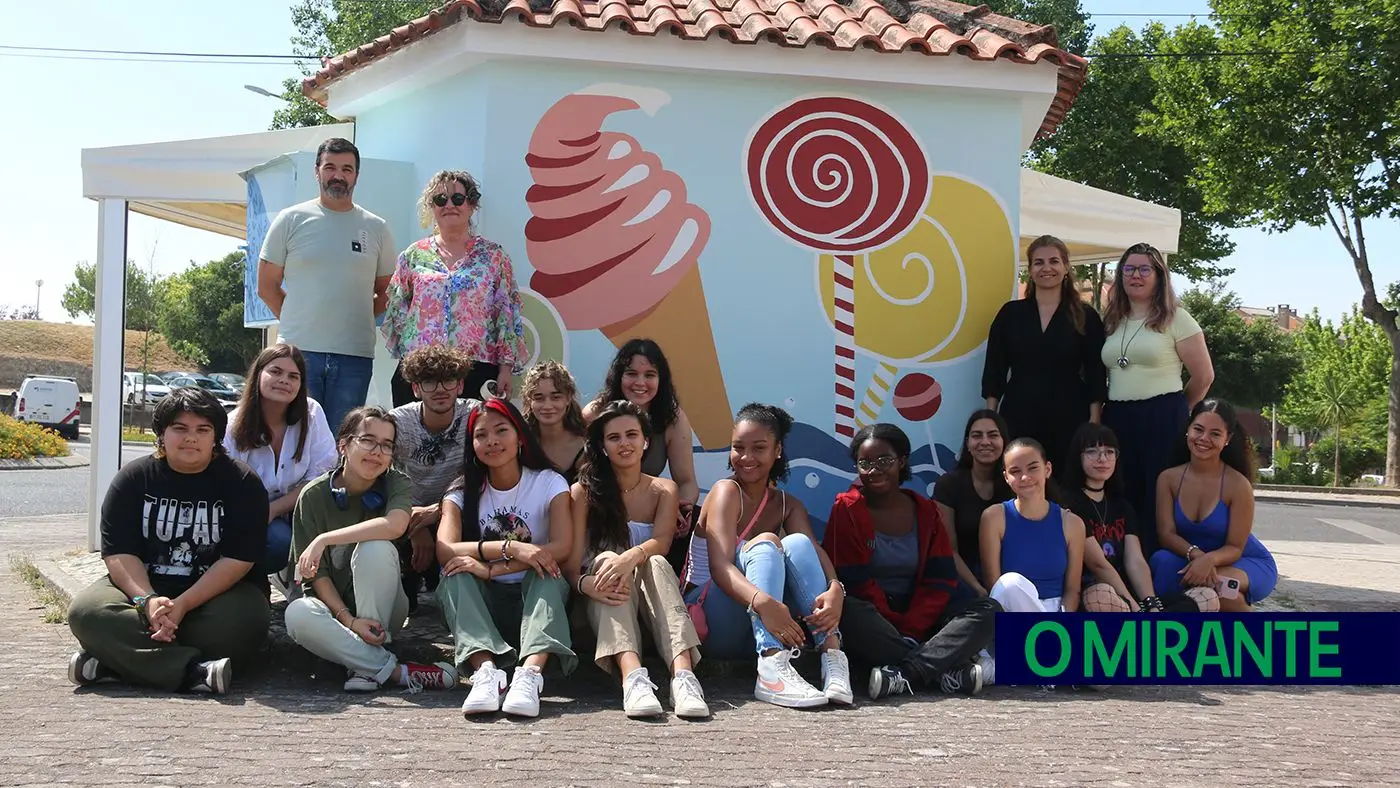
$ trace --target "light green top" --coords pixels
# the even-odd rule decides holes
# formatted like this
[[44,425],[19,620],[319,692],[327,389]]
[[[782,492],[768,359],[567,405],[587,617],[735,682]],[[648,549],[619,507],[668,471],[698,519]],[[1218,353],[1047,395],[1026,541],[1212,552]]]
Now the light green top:
[[[347,508],[341,510],[330,492],[332,471],[318,477],[302,488],[292,515],[291,561],[295,561],[316,536],[362,522],[395,510],[412,511],[412,487],[407,475],[392,467],[386,474],[382,491],[387,502],[383,510],[367,511],[363,505],[361,495],[346,495]],[[354,612],[353,579],[350,560],[356,544],[347,544],[328,547],[318,566],[317,578],[330,578],[345,604]],[[303,580],[303,589],[308,596],[315,596],[311,577]]]
[[[1177,343],[1203,332],[1198,323],[1184,308],[1178,307],[1171,323],[1161,332],[1151,330],[1142,319],[1126,319],[1107,337],[1100,356],[1108,371],[1109,401],[1127,401],[1142,400],[1183,390],[1183,363],[1177,351]],[[1118,361],[1125,355],[1129,361],[1127,368],[1120,368]]]
[[280,317],[279,338],[304,350],[373,358],[375,345],[374,279],[392,275],[398,255],[385,220],[357,206],[346,212],[328,210],[316,199],[285,208],[271,223],[259,257],[284,269],[283,284],[286,294]]

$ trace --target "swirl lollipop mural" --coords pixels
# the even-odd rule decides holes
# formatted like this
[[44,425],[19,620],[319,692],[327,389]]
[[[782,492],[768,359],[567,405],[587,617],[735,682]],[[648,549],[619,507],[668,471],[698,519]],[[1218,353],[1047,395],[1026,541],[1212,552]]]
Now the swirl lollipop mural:
[[847,97],[823,96],[799,99],[781,107],[760,122],[748,140],[744,157],[751,198],[770,225],[789,240],[814,252],[832,255],[833,265],[826,281],[833,293],[835,341],[835,432],[848,437],[855,433],[855,365],[858,303],[853,254],[868,254],[897,241],[920,219],[931,188],[927,156],[912,131],[890,113],[867,102]]
[[523,390],[523,374],[541,361],[554,360],[568,366],[568,335],[562,319],[549,301],[529,289],[521,288],[519,292],[522,304],[521,315],[527,356],[520,362],[521,373],[514,376],[511,391],[518,392]]

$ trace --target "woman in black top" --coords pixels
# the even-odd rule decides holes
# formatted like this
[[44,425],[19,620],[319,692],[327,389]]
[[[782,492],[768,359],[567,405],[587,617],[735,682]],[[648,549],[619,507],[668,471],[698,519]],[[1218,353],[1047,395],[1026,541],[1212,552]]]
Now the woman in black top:
[[1219,609],[1219,601],[1214,588],[1195,588],[1161,597],[1155,597],[1150,569],[1143,553],[1139,519],[1124,494],[1116,474],[1119,449],[1117,438],[1110,428],[1097,424],[1083,424],[1071,439],[1070,452],[1073,460],[1063,474],[1063,504],[1085,521],[1087,541],[1084,553],[1085,576],[1082,609],[1087,612],[1134,612],[1138,611],[1211,612]]
[[981,567],[979,537],[981,515],[987,507],[1012,498],[1013,494],[1006,482],[1002,470],[1002,456],[1006,440],[1007,425],[1000,415],[994,410],[978,410],[971,415],[965,426],[962,448],[956,468],[942,475],[936,482],[933,496],[945,521],[953,523],[954,546],[959,564],[958,571],[960,580],[982,596],[987,592],[979,581]]
[[988,408],[999,410],[1011,428],[1004,438],[1031,437],[1042,443],[1054,468],[1064,468],[1078,461],[1065,462],[1069,441],[1076,428],[1086,421],[1099,422],[1101,406],[1107,396],[1106,371],[1100,358],[1105,335],[1100,315],[1081,300],[1074,281],[1066,244],[1051,236],[1040,236],[1027,249],[1030,280],[1023,298],[1005,303],[990,327],[981,388]]

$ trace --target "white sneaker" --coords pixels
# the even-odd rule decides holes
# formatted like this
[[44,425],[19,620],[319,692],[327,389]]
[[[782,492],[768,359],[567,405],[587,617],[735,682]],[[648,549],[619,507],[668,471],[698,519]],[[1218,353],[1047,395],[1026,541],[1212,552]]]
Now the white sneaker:
[[350,671],[348,677],[343,686],[344,691],[351,692],[372,692],[376,691],[381,687],[372,675],[355,671]]
[[756,681],[755,696],[759,700],[786,707],[805,708],[826,705],[829,700],[825,694],[808,683],[791,664],[791,659],[801,653],[798,649],[778,651],[768,656],[760,655],[757,660],[758,676]]
[[462,706],[464,716],[483,713],[494,713],[501,709],[502,699],[506,691],[507,677],[505,672],[496,668],[492,661],[486,661],[473,674],[470,680],[471,688]]
[[832,702],[848,705],[853,703],[853,691],[851,687],[849,665],[846,655],[841,650],[827,650],[822,653],[821,658],[825,697]]
[[671,681],[671,698],[676,716],[689,719],[696,719],[709,717],[711,712],[704,698],[703,690],[695,674],[688,670],[681,670]]
[[983,687],[995,685],[995,659],[989,654],[984,651],[975,661],[981,668],[981,683]]
[[231,682],[231,661],[228,657],[215,660],[198,662],[199,680],[190,687],[191,692],[204,692],[222,695],[227,693]]
[[632,671],[623,679],[623,708],[627,716],[632,718],[658,716],[664,714],[664,709],[654,692],[659,687],[650,681],[648,670],[643,667]]
[[532,717],[538,716],[540,708],[540,694],[545,680],[539,668],[527,666],[516,667],[501,708],[505,713],[517,716]]

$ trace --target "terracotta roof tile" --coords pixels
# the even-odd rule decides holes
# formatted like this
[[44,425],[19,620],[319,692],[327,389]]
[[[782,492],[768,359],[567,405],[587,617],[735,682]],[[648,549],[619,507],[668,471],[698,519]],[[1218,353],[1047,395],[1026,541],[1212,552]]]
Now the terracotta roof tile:
[[327,85],[348,73],[468,18],[482,23],[499,23],[510,18],[539,29],[566,25],[593,32],[616,27],[633,35],[672,34],[688,40],[703,40],[713,36],[737,43],[769,42],[786,47],[818,46],[843,51],[866,49],[887,53],[910,51],[939,56],[954,54],[981,61],[1002,59],[1029,65],[1045,60],[1058,66],[1058,91],[1041,125],[1039,136],[1049,135],[1058,127],[1083,85],[1086,75],[1086,60],[1059,48],[1054,27],[1037,25],[991,12],[987,5],[973,6],[949,0],[452,0],[437,9],[345,54],[324,60],[322,69],[303,82],[304,94],[325,105]]

